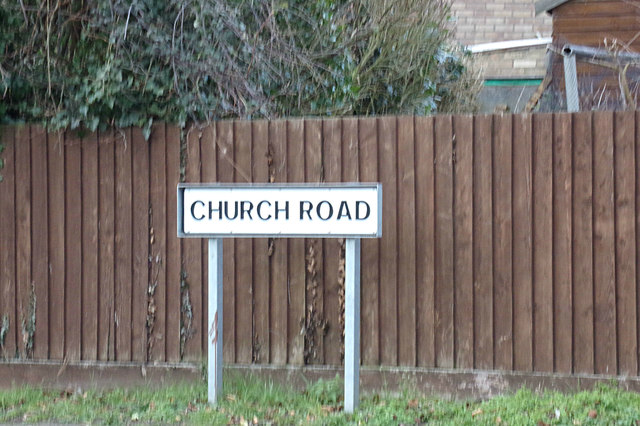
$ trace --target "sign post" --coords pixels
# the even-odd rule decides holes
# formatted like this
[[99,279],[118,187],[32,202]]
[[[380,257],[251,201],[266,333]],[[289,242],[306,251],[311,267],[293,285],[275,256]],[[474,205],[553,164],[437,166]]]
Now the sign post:
[[208,324],[208,399],[209,403],[215,403],[222,391],[222,387],[223,333],[223,240],[218,238],[212,238],[208,240],[208,311],[209,315]]
[[354,239],[350,238],[346,240],[345,255],[345,362],[344,385],[344,411],[351,414],[358,407],[359,396],[360,349],[360,239]]
[[345,357],[344,410],[350,414],[357,408],[359,399],[360,343],[360,238],[377,238],[381,237],[382,188],[380,184],[351,183],[351,184],[179,184],[177,189],[178,211],[178,237],[208,238],[208,313],[208,402],[215,404],[222,391],[223,315],[223,238],[281,237],[298,238],[346,238],[345,257]]

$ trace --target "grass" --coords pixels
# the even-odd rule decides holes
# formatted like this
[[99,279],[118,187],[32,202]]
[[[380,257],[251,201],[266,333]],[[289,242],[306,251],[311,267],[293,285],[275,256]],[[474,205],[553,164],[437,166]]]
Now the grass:
[[562,394],[554,392],[538,393],[523,389],[514,394],[481,402],[445,401],[419,395],[409,390],[396,394],[370,394],[362,397],[359,409],[352,416],[342,412],[342,381],[338,379],[313,383],[302,393],[255,379],[246,380],[239,377],[225,377],[225,396],[215,408],[206,403],[206,385],[201,383],[156,389],[68,392],[22,388],[0,392],[0,423],[41,423],[45,422],[68,423],[129,424],[185,423],[192,424],[311,424],[332,425],[355,424],[389,425],[394,424],[483,425],[640,425],[640,395],[622,391],[612,386],[600,386],[596,390],[571,394]]

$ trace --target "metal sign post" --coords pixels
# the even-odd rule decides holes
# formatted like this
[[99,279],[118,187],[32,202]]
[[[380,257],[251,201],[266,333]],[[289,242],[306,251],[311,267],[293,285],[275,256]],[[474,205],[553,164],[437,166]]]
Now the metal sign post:
[[282,237],[346,238],[345,257],[345,344],[344,411],[351,414],[359,404],[360,341],[360,238],[379,238],[381,234],[382,189],[380,184],[321,184],[264,185],[246,184],[178,184],[178,237],[208,238],[208,313],[208,402],[216,405],[222,391],[223,341],[223,237]]
[[352,414],[358,405],[359,399],[360,344],[360,239],[347,239],[345,250],[345,360],[344,387],[344,411]]
[[223,338],[223,240],[218,238],[208,239],[208,318],[208,402],[214,405],[222,391]]

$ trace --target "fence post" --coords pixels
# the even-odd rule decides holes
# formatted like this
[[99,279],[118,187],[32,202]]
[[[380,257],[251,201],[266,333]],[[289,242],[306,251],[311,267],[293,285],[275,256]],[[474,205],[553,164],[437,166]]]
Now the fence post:
[[577,78],[576,56],[570,47],[566,46],[562,50],[564,68],[565,86],[567,105],[567,112],[579,112],[579,98]]

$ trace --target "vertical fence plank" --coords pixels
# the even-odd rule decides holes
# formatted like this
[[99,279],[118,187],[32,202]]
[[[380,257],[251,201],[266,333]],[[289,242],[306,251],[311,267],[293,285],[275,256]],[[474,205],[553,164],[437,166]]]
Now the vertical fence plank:
[[[269,363],[270,335],[269,331],[270,287],[269,250],[269,240],[265,238],[253,239],[252,249],[254,255],[253,266],[254,276],[253,285],[253,309],[252,326],[253,330],[252,341],[252,362],[259,363]],[[268,164],[269,150],[268,140],[269,134],[269,123],[265,121],[257,121],[252,123],[252,176],[254,182],[264,183],[269,181],[269,168]]]
[[455,296],[455,349],[456,355],[455,364],[457,368],[473,369],[473,229],[473,116],[459,116],[454,118],[454,215],[454,256]]
[[[223,349],[223,355],[225,362],[231,363],[235,363],[235,353],[236,331],[235,312],[236,306],[235,289],[236,285],[235,278],[235,240],[227,238],[223,242],[224,251],[223,278],[224,282],[223,291],[223,298],[225,308],[223,314],[223,336],[224,340]],[[216,141],[218,148],[218,178],[220,182],[231,183],[236,181],[236,166],[234,156],[234,125],[233,121],[222,121],[217,123],[217,137]],[[230,210],[229,214],[233,214]],[[284,313],[286,316],[286,309]]]
[[341,118],[342,126],[342,163],[341,182],[357,182],[359,175],[359,163],[358,159],[359,155],[359,142],[358,137],[359,133],[358,122],[357,118]]
[[166,271],[167,275],[166,298],[166,343],[167,361],[174,362],[181,360],[181,320],[182,316],[181,291],[182,284],[181,245],[177,235],[177,186],[180,181],[181,175],[181,131],[176,125],[167,125],[166,129],[167,183],[166,213],[167,253],[167,260]]
[[494,352],[493,333],[493,226],[492,216],[493,208],[492,188],[493,184],[492,173],[492,116],[479,116],[475,118],[474,133],[473,171],[474,179],[474,190],[473,197],[474,211],[473,226],[474,236],[473,240],[474,262],[474,338],[475,368],[482,369],[493,369]]
[[513,280],[512,247],[512,143],[513,135],[511,115],[501,115],[494,118],[493,185],[493,193],[494,207],[493,214],[494,226],[493,230],[494,274],[494,368],[501,370],[511,370],[513,366],[513,293],[512,284]]
[[434,204],[435,200],[434,165],[434,117],[416,117],[415,132],[416,143],[415,152],[416,174],[416,263],[417,285],[417,364],[422,367],[435,367],[435,342],[434,338],[435,326],[435,250],[435,227]]
[[49,324],[49,358],[59,360],[64,358],[64,284],[65,280],[64,271],[65,254],[64,245],[64,196],[64,136],[60,133],[49,134],[47,142],[49,163],[48,162],[49,182],[48,192],[49,198],[49,209],[50,213],[48,226],[49,234]]
[[454,312],[455,308],[454,257],[453,210],[453,139],[452,118],[448,116],[437,116],[435,124],[435,223],[436,228],[435,243],[435,267],[436,285],[435,289],[436,331],[435,339],[436,345],[436,363],[438,367],[450,368],[454,367]]
[[[252,362],[259,363],[269,363],[270,333],[269,334],[270,285],[269,248],[269,239],[265,238],[253,239],[252,249],[254,256],[253,267],[254,275],[253,286],[254,296],[252,324]],[[258,121],[252,123],[252,173],[253,181],[262,183],[269,182],[269,146],[268,142],[269,134],[269,123],[265,121]]]
[[[379,243],[378,239],[365,239],[362,241],[361,254],[362,267],[361,274],[361,356],[363,365],[379,365],[380,340],[379,329],[380,328],[378,307],[379,303]],[[359,137],[359,167],[360,173],[359,180],[363,182],[378,182],[378,147],[376,118],[361,118],[358,123]]]
[[16,204],[15,193],[16,173],[15,150],[15,126],[0,126],[0,143],[3,147],[3,151],[0,155],[4,163],[4,167],[0,169],[0,175],[2,179],[0,183],[0,227],[0,248],[0,274],[1,278],[0,283],[0,326],[8,328],[0,353],[1,358],[13,358],[16,353],[19,325],[16,315],[16,262],[16,214],[15,210]]
[[147,360],[147,346],[148,338],[147,334],[148,292],[150,281],[149,273],[150,235],[149,210],[150,202],[149,194],[150,188],[149,142],[145,140],[140,128],[133,128],[131,134],[131,149],[133,158],[132,171],[132,232],[133,244],[132,249],[133,277],[132,306],[133,304],[131,334],[131,357],[133,361],[143,362]]
[[555,371],[566,373],[572,373],[572,345],[573,333],[572,312],[573,308],[572,291],[572,248],[571,244],[572,232],[572,207],[571,203],[572,187],[572,116],[568,114],[558,114],[554,116],[553,155],[553,260],[554,346]]
[[416,308],[416,297],[417,293],[416,282],[416,234],[415,211],[415,141],[413,117],[400,117],[397,122],[398,128],[398,137],[397,144],[398,160],[397,180],[398,190],[398,206],[402,206],[398,213],[398,239],[402,242],[398,248],[398,310],[400,314],[398,320],[398,363],[403,366],[413,366],[417,365],[416,324],[417,317]]
[[115,210],[115,136],[113,132],[100,133],[99,146],[99,239],[98,243],[99,249],[99,322],[98,360],[114,360],[115,333],[114,326],[114,297],[115,275],[114,267],[115,263]]
[[359,134],[358,120],[355,118],[341,118],[342,126],[342,163],[341,182],[358,182],[359,172],[359,163],[358,159],[359,155],[359,142],[358,138]]
[[594,139],[594,186],[593,190],[594,208],[594,284],[595,306],[594,316],[595,328],[595,372],[599,374],[613,374],[617,373],[616,328],[615,247],[614,174],[613,113],[596,112],[593,117]]
[[[306,279],[305,274],[305,239],[296,238],[289,241],[289,247],[288,308],[288,365],[304,365],[304,337],[302,333],[304,329],[305,308],[306,304],[305,299],[306,295],[305,286]],[[304,122],[300,120],[288,120],[287,137],[288,144],[287,153],[288,174],[287,178],[289,182],[304,182],[305,178]]]
[[[271,337],[271,362],[278,365],[285,364],[287,359],[288,315],[287,316],[289,279],[288,270],[288,240],[282,238],[272,239],[273,249],[271,259],[271,323],[270,333]],[[286,121],[279,120],[271,123],[269,138],[272,161],[270,176],[274,182],[282,183],[287,181],[287,146]]]
[[593,196],[592,117],[591,113],[573,114],[574,125],[573,140],[574,145],[573,156],[573,215],[572,219],[573,227],[573,292],[574,308],[573,317],[574,327],[573,331],[574,373],[594,373],[594,349],[593,275]]
[[[341,262],[341,241],[337,239],[324,239],[324,312],[328,327],[324,341],[324,363],[330,365],[340,365],[341,361],[343,318],[344,306],[341,302],[340,295],[344,289],[340,274]],[[324,177],[327,182],[341,182],[342,151],[341,147],[342,137],[342,130],[341,121],[336,119],[323,121],[324,156],[323,161],[325,173]]]
[[[48,263],[48,222],[47,159],[47,136],[45,130],[38,126],[31,127],[32,187],[33,200],[32,221],[32,253],[31,260],[32,278],[35,294],[36,306],[35,321],[37,328],[34,338],[34,357],[38,359],[47,359],[49,351],[49,332],[47,324],[49,319]],[[1,228],[3,233],[7,228]]]
[[[182,359],[188,361],[196,361],[203,358],[201,349],[202,335],[202,308],[205,301],[202,297],[202,287],[207,281],[202,272],[202,241],[198,238],[184,238],[182,242],[184,277],[185,282],[181,299],[181,306],[187,305],[191,309],[182,312],[183,322],[181,331]],[[201,156],[200,143],[203,131],[193,124],[187,131],[186,136],[185,169],[185,183],[201,183]]]
[[531,115],[514,116],[513,131],[513,301],[513,325],[514,369],[521,371],[531,371],[533,367],[533,344],[532,257],[532,208],[532,119]]
[[21,328],[19,335],[19,352],[24,359],[32,356],[32,347],[34,332],[33,313],[32,286],[31,261],[32,199],[31,172],[30,127],[21,125],[16,132],[15,160],[16,164],[16,214],[16,263],[17,321]]
[[[84,138],[82,146],[82,269],[82,360],[97,360],[98,332],[98,304],[99,300],[98,293],[99,270],[98,221],[99,192],[98,173],[98,137],[96,133],[91,133]],[[144,257],[147,258],[145,249]]]
[[614,114],[614,129],[615,133],[614,152],[615,187],[616,271],[616,298],[618,350],[618,374],[635,376],[638,372],[637,355],[636,258],[636,238],[635,218],[636,210],[635,187],[635,150],[634,143],[635,139],[634,112],[620,112]]
[[[253,282],[253,267],[252,262],[253,258],[252,243],[251,239],[237,239],[236,244],[237,255],[236,260],[236,315],[235,319],[237,332],[236,355],[236,362],[244,365],[252,362],[252,351],[253,329],[252,323],[253,315],[253,304],[248,302],[254,297]],[[235,136],[234,153],[238,174],[238,180],[244,183],[252,181],[252,134],[251,123],[247,121],[240,121],[235,123]]]
[[[326,327],[326,318],[324,314],[324,298],[323,285],[324,279],[323,262],[323,242],[319,239],[307,239],[305,244],[306,272],[306,290],[305,335],[305,364],[324,364],[324,334]],[[322,120],[305,120],[304,126],[305,136],[305,182],[323,182],[323,168],[322,147],[323,143],[322,136]]]
[[[635,221],[636,231],[635,235],[636,239],[636,295],[636,302],[637,310],[636,314],[637,326],[636,344],[640,346],[640,112],[636,112],[635,118],[635,136],[634,140],[635,158],[635,175],[636,179],[635,188]],[[635,359],[640,369],[640,351],[638,351],[638,358]]]
[[[214,122],[203,129],[200,145],[201,153],[201,172],[202,182],[211,183],[218,181],[218,172],[217,159],[218,155],[217,148],[217,130]],[[208,285],[202,285],[202,320],[200,326],[202,330],[202,349],[203,357],[207,355],[208,347],[208,334],[210,330],[208,328]],[[202,260],[201,259],[203,283],[208,283],[208,240],[204,238],[201,242]]]
[[115,142],[115,258],[116,262],[115,273],[115,311],[114,316],[116,338],[115,339],[116,348],[115,352],[117,361],[131,361],[131,353],[132,309],[131,303],[132,299],[132,214],[132,134],[131,129],[125,129]]
[[397,340],[398,325],[397,288],[398,284],[397,275],[397,213],[398,209],[397,190],[397,146],[396,142],[397,134],[397,125],[395,117],[386,117],[378,119],[379,161],[379,174],[384,193],[382,218],[383,222],[382,238],[380,244],[380,351],[380,362],[384,365],[394,366],[398,364]]
[[164,124],[153,124],[150,140],[150,243],[149,254],[151,259],[148,296],[148,305],[147,320],[148,328],[147,347],[149,361],[164,361],[166,355],[165,351],[166,345],[166,324],[164,315],[166,310],[166,265],[167,259],[166,240],[166,197],[166,130]]
[[82,309],[81,303],[82,261],[82,248],[77,239],[82,232],[81,164],[82,160],[82,140],[75,134],[68,132],[65,139],[65,275],[64,305],[65,331],[65,349],[64,356],[66,360],[78,361],[81,357],[82,321],[77,320],[81,317]]
[[553,178],[552,160],[553,154],[552,144],[553,126],[553,116],[548,114],[541,114],[534,117],[533,188],[534,193],[533,210],[533,257],[534,337],[534,367],[535,371],[553,372],[553,269],[553,237],[552,233],[553,221],[552,212]]

